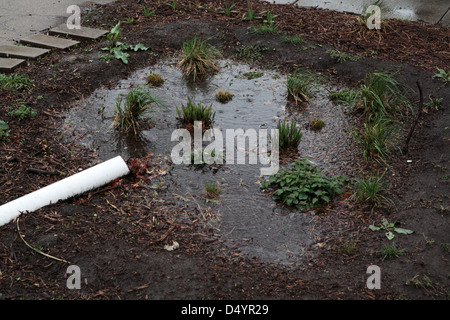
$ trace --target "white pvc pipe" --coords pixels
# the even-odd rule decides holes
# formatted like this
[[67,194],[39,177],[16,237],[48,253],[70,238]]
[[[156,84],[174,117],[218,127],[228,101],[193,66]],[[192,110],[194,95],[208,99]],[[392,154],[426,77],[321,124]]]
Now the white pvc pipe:
[[117,178],[127,175],[130,169],[120,155],[116,157],[54,183],[0,206],[0,226],[8,223],[17,217],[22,213],[31,212],[53,203],[57,203],[60,200],[64,200],[74,196],[99,187],[104,185],[112,181]]

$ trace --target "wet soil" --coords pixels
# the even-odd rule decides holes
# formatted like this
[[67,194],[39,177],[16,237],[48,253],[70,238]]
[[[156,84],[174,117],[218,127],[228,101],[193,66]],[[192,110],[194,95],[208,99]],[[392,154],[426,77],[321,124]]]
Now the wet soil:
[[[254,248],[245,230],[253,225],[242,225],[236,238],[243,240],[237,245],[230,245],[226,237],[218,236],[214,207],[206,204],[199,188],[198,173],[192,170],[192,185],[177,183],[177,173],[164,156],[155,152],[131,154],[128,162],[134,173],[90,193],[21,216],[18,220],[0,227],[0,299],[268,299],[279,300],[302,299],[449,299],[448,257],[449,187],[448,180],[449,150],[449,85],[432,78],[436,67],[449,68],[449,29],[410,22],[393,20],[378,34],[361,34],[354,15],[315,9],[294,9],[290,6],[254,3],[256,11],[274,9],[283,34],[299,34],[307,43],[299,47],[284,42],[280,34],[254,36],[247,28],[260,21],[241,21],[241,15],[247,11],[246,1],[239,1],[234,9],[241,13],[229,16],[214,11],[221,4],[199,0],[200,7],[181,0],[176,11],[166,4],[147,1],[120,1],[109,5],[92,7],[83,13],[84,25],[109,29],[119,20],[134,19],[131,24],[122,23],[122,42],[150,45],[152,52],[132,52],[127,66],[116,60],[100,61],[107,40],[91,42],[65,52],[57,51],[17,71],[33,78],[35,87],[27,91],[1,90],[0,115],[11,127],[10,140],[1,144],[0,188],[2,204],[97,163],[107,153],[83,144],[84,132],[67,142],[68,132],[62,129],[70,120],[66,117],[98,89],[113,89],[136,71],[154,67],[163,60],[177,54],[183,41],[196,35],[207,38],[231,60],[241,46],[259,45],[267,48],[257,60],[244,62],[259,68],[285,73],[300,67],[308,67],[329,77],[329,82],[337,87],[356,85],[367,73],[374,70],[395,71],[400,80],[415,90],[410,94],[413,101],[419,100],[414,82],[420,81],[426,95],[444,99],[440,110],[428,110],[422,117],[411,141],[408,155],[397,155],[391,160],[387,175],[393,206],[375,210],[357,205],[348,199],[350,190],[324,210],[308,213],[313,222],[298,230],[291,228],[302,216],[279,206],[266,219],[281,231],[274,239],[292,239],[294,247],[281,248],[301,261],[284,260],[282,255],[251,255],[259,249],[266,252],[260,242]],[[392,244],[383,233],[370,231],[367,226],[378,223],[384,217],[414,231],[413,235],[395,235],[395,244],[406,252],[395,259],[383,259],[382,247]],[[355,152],[349,149],[339,158],[339,148],[334,148],[323,161],[345,170],[377,170],[376,164],[358,167],[344,156]],[[37,118],[21,122],[8,115],[7,107],[20,98],[38,110]],[[68,264],[78,265],[82,272],[81,290],[69,290],[66,285]],[[366,268],[371,265],[380,265],[382,283],[380,290],[368,290]],[[362,56],[358,61],[335,63],[326,52],[330,47]],[[258,215],[258,210],[234,197],[233,210],[240,207],[239,214]],[[315,236],[303,253],[294,251],[302,235],[309,232]],[[142,4],[156,8],[155,14],[149,17],[142,16]],[[351,255],[343,250],[350,241],[356,241],[357,252]],[[31,172],[30,167],[59,173],[44,175]],[[177,240],[181,247],[171,252],[163,248]],[[54,257],[50,258],[32,250],[24,240],[31,246]],[[252,194],[260,193],[256,185],[246,189]],[[239,182],[235,181],[229,187],[239,193]],[[90,105],[97,111],[102,105]],[[411,123],[405,123],[406,132]],[[273,205],[269,197],[264,200]]]

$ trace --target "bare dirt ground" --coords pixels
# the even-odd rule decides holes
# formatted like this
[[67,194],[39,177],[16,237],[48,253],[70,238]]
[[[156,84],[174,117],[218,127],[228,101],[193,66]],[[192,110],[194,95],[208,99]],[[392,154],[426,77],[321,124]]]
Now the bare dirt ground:
[[[396,205],[388,209],[378,209],[371,214],[370,209],[350,204],[347,212],[337,215],[330,211],[319,214],[321,227],[330,229],[325,244],[310,262],[295,268],[266,264],[226,249],[207,227],[195,203],[174,199],[170,192],[160,192],[157,198],[150,197],[152,178],[170,179],[169,166],[163,159],[152,157],[130,160],[134,173],[109,185],[81,196],[21,216],[19,220],[0,227],[0,300],[98,299],[235,300],[296,300],[300,299],[337,300],[445,300],[449,298],[449,145],[449,108],[450,86],[432,77],[438,67],[447,69],[450,64],[449,29],[404,21],[391,21],[378,33],[360,34],[355,15],[315,9],[302,9],[256,2],[252,5],[257,12],[273,9],[282,34],[299,34],[310,46],[309,50],[301,50],[283,41],[280,34],[254,36],[247,28],[261,21],[242,21],[242,14],[248,11],[247,1],[238,1],[233,10],[240,12],[228,16],[215,9],[225,6],[220,2],[176,0],[176,10],[162,1],[137,1],[126,0],[92,8],[83,14],[83,25],[109,30],[120,20],[134,19],[132,23],[122,23],[122,42],[141,43],[152,48],[150,52],[132,52],[127,66],[116,59],[107,63],[99,59],[107,39],[85,43],[67,52],[57,51],[16,71],[31,77],[35,87],[25,91],[1,90],[0,115],[11,127],[10,140],[0,143],[0,202],[4,203],[60,179],[61,175],[44,175],[30,172],[29,168],[38,168],[67,176],[91,165],[96,156],[95,152],[75,143],[68,145],[57,132],[63,120],[62,115],[73,102],[88,96],[97,88],[112,86],[135,70],[154,64],[158,59],[178,53],[184,40],[196,35],[207,38],[229,58],[242,46],[260,45],[269,48],[254,64],[287,72],[303,65],[325,74],[338,84],[354,85],[373,70],[397,71],[400,80],[415,90],[410,98],[416,103],[418,98],[415,82],[420,80],[425,94],[443,99],[442,108],[423,113],[412,139],[408,155],[398,155],[391,160],[389,172],[389,195]],[[378,224],[383,216],[415,232],[410,235],[398,235],[394,244],[406,251],[396,259],[384,259],[381,248],[390,243],[382,232],[373,232],[368,229],[369,224]],[[66,271],[68,264],[45,256],[30,249],[21,237],[40,250],[81,267],[83,280],[80,291],[66,288]],[[21,122],[8,115],[7,107],[20,98],[39,111],[35,118]],[[371,264],[381,267],[381,290],[370,290],[366,287],[367,269]],[[325,51],[334,48],[361,56],[361,60],[336,64]],[[357,252],[351,256],[342,252],[345,242],[357,240]],[[167,251],[162,247],[175,239],[181,244],[177,251]],[[143,5],[157,9],[150,17],[143,16]]]

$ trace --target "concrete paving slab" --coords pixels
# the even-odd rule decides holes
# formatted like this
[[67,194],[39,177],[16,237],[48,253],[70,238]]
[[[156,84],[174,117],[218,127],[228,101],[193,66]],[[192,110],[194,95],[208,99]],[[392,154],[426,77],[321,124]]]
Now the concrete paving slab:
[[0,45],[8,44],[12,44],[22,38],[34,34],[43,33],[54,27],[67,22],[68,17],[72,14],[67,13],[67,8],[71,5],[78,5],[81,9],[81,19],[93,5],[110,3],[115,0],[13,0],[0,0]]
[[63,50],[71,47],[79,43],[79,41],[61,38],[47,35],[43,34],[37,34],[21,39],[19,43],[25,44],[29,44],[35,47],[52,49],[53,48],[61,49]]
[[32,47],[23,46],[7,45],[0,45],[0,56],[5,57],[14,58],[35,59],[49,52],[50,51],[49,49],[45,49]]
[[6,73],[6,74],[10,73],[14,71],[14,69],[23,64],[27,61],[23,59],[5,58],[0,58],[0,73]]
[[67,24],[63,24],[61,25],[50,30],[49,29],[49,34],[54,35],[61,35],[65,36],[67,35],[72,38],[82,40],[94,40],[108,33],[108,31],[97,29],[85,27],[81,26],[81,29],[68,29],[66,25]]

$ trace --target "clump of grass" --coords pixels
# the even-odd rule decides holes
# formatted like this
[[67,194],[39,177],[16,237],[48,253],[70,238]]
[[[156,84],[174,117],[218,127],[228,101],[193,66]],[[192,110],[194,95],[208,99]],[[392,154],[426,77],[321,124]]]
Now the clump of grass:
[[10,129],[8,124],[4,121],[0,120],[0,141],[5,140],[7,140],[9,137],[9,129]]
[[425,275],[422,276],[422,279],[419,279],[419,275],[415,275],[413,278],[409,279],[406,281],[406,285],[412,285],[416,287],[417,288],[432,288],[433,286],[433,284],[430,278]]
[[327,50],[327,53],[331,56],[329,57],[333,58],[336,62],[341,63],[348,61],[356,61],[360,59],[358,56],[348,53],[337,50]]
[[253,61],[257,60],[261,58],[263,52],[269,50],[264,46],[257,45],[253,45],[251,46],[242,46],[238,48],[234,56],[239,59],[251,61]]
[[159,100],[151,93],[141,88],[135,88],[128,93],[124,101],[122,97],[118,99],[115,106],[113,126],[120,131],[127,133],[132,132],[136,135],[139,128],[139,121],[143,116],[147,112],[151,109],[151,104],[154,103],[160,105]]
[[255,26],[252,28],[252,32],[258,35],[265,34],[275,34],[281,32],[278,30],[278,26],[275,24],[261,24],[257,26]]
[[260,77],[264,74],[263,73],[255,71],[250,71],[252,72],[247,72],[242,75],[247,78],[249,80],[255,79]]
[[210,198],[216,198],[221,194],[221,190],[216,182],[213,181],[205,184],[205,189],[206,195]]
[[384,254],[383,260],[397,258],[405,252],[405,250],[404,249],[400,249],[396,247],[395,243],[393,243],[389,246],[385,246],[383,247],[381,252]]
[[252,5],[252,1],[247,0],[248,8],[248,12],[243,14],[242,20],[252,20],[261,19],[261,14],[263,13],[256,14],[256,12],[253,8]]
[[231,93],[225,90],[221,89],[216,91],[216,98],[219,102],[223,103],[227,103],[227,102],[231,101],[234,95],[234,94]]
[[7,74],[0,73],[0,89],[19,90],[32,88],[32,82],[28,76],[19,74],[9,75],[5,75]]
[[190,96],[186,105],[181,105],[181,111],[177,106],[178,119],[183,123],[187,125],[194,125],[194,121],[198,121],[202,122],[202,127],[205,128],[211,127],[213,125],[216,112],[212,110],[212,104],[209,106],[205,106],[200,103],[197,104],[192,101]]
[[384,195],[385,187],[383,181],[382,181],[384,174],[379,177],[371,176],[360,178],[355,179],[354,188],[354,192],[350,198],[360,203],[365,203],[369,204],[373,206],[381,206],[385,203],[391,202]]
[[450,82],[450,71],[446,71],[443,69],[437,67],[437,69],[439,72],[433,75],[433,78],[437,78],[446,83]]
[[380,118],[391,118],[400,114],[405,107],[410,108],[410,103],[406,97],[406,90],[401,86],[399,82],[395,80],[393,75],[381,72],[373,72],[366,76],[364,81],[356,93],[354,110],[360,110],[365,114],[366,119],[370,120]]
[[357,253],[358,249],[357,244],[357,239],[352,239],[345,241],[339,249],[338,251],[340,254],[344,254],[348,256],[353,256]]
[[164,80],[161,75],[154,73],[147,75],[147,82],[150,86],[157,87],[161,86],[164,82]]
[[310,125],[311,129],[316,131],[320,131],[325,125],[324,121],[321,119],[315,118],[311,121]]
[[373,122],[368,122],[364,123],[364,127],[362,133],[355,131],[354,136],[361,148],[363,153],[364,159],[368,160],[377,159],[384,161],[391,155],[394,150],[400,150],[396,142],[396,135],[394,126],[392,120],[382,119],[378,119]]
[[303,102],[310,102],[311,98],[313,97],[312,90],[314,86],[314,80],[315,82],[314,76],[310,73],[301,73],[297,72],[287,76],[287,80],[288,100],[292,101],[296,104]]
[[33,118],[37,115],[37,111],[31,107],[22,102],[18,104],[14,107],[10,107],[9,110],[10,110],[8,114],[15,117],[19,120],[23,120]]
[[279,146],[280,150],[293,150],[297,149],[303,135],[300,129],[296,127],[298,122],[294,121],[290,124],[285,121],[279,121],[277,125],[279,136]]
[[287,43],[294,45],[301,45],[305,43],[305,42],[300,36],[296,35],[285,35],[283,36],[283,40],[286,44]]
[[328,96],[330,100],[336,103],[340,103],[348,105],[351,105],[355,103],[357,95],[356,91],[347,89],[345,89],[338,92],[334,91],[330,92],[329,96]]
[[213,46],[208,44],[205,40],[195,37],[187,41],[183,42],[182,49],[182,54],[177,65],[183,72],[187,78],[195,81],[204,77],[211,73],[219,71],[219,68],[216,60],[222,56],[219,50]]

